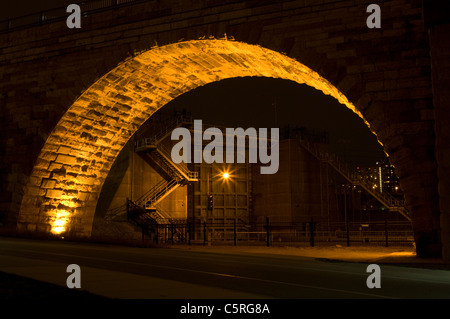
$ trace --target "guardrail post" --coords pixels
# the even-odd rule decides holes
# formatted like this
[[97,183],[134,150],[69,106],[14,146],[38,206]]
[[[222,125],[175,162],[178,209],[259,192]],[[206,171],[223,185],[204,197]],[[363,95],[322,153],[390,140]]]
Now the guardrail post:
[[191,245],[191,229],[190,222],[188,222],[188,245]]
[[388,222],[386,217],[385,222],[385,246],[387,247],[389,246],[388,241]]
[[203,229],[204,240],[204,244],[202,245],[206,246],[207,237],[206,232],[206,222],[204,222]]
[[344,208],[345,214],[346,231],[347,243],[347,247],[351,246],[350,245],[350,236],[349,221],[347,207],[347,191],[345,187],[344,190]]
[[237,244],[237,233],[236,224],[236,220],[234,220],[234,246],[238,245]]
[[350,236],[349,223],[347,218],[346,223],[346,231],[347,247],[351,246],[350,245]]
[[164,224],[164,243],[167,243],[167,224]]
[[313,217],[311,217],[309,225],[310,229],[310,241],[311,247],[314,247],[314,238],[315,232],[314,234],[315,230],[315,223],[313,219]]

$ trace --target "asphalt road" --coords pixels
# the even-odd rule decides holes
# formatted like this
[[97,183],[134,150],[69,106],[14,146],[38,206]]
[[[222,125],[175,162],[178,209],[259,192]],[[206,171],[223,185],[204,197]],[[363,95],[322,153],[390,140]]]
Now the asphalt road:
[[381,288],[368,288],[366,282],[369,275],[367,269],[368,263],[335,262],[303,257],[224,252],[224,253],[157,248],[139,248],[82,243],[45,241],[5,238],[0,238],[0,271],[40,280],[66,287],[66,279],[71,274],[66,271],[69,264],[79,264],[81,272],[81,290],[112,298],[167,299],[207,299],[211,298],[224,299],[264,299],[268,298],[295,299],[353,299],[357,298],[390,299],[429,298],[433,299],[450,298],[450,271],[414,268],[388,265],[380,265],[381,273]]

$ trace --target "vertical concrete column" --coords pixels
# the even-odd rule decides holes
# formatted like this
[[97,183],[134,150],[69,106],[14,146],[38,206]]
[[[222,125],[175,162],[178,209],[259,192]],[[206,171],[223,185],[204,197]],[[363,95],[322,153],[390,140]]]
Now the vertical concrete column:
[[450,33],[450,24],[440,26],[435,26],[430,29],[430,34],[432,65],[433,93],[436,121],[435,119],[436,141],[436,155],[438,163],[438,174],[439,182],[438,186],[439,192],[439,204],[441,215],[441,228],[443,248],[443,258],[450,261],[450,132],[449,128],[450,124],[450,92],[448,89],[450,86],[450,40],[448,36]]
[[425,2],[425,18],[429,28],[429,36],[431,56],[431,63],[433,90],[433,99],[435,111],[436,153],[438,168],[438,178],[439,202],[442,246],[442,257],[446,260],[450,260],[450,128],[450,93],[449,89],[450,85],[450,39],[448,36],[450,33],[450,19],[447,14],[450,9],[450,5],[441,3],[437,7],[435,3]]

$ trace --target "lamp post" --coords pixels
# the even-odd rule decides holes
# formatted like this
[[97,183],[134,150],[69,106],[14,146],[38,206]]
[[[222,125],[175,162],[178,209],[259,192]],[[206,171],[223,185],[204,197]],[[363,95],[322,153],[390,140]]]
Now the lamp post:
[[[231,177],[230,173],[225,170],[220,172],[220,173],[213,176],[211,171],[209,172],[207,182],[207,196],[208,194],[207,203],[207,212],[211,211],[211,216],[213,223],[214,221],[214,213],[213,215],[214,207],[214,201],[213,190],[214,192],[213,184],[213,180],[218,177],[222,179],[222,181],[226,181],[230,179]],[[204,232],[206,232],[206,228],[204,228]]]
[[209,173],[208,176],[207,190],[208,198],[208,210],[211,210],[212,212],[213,206],[213,179],[219,177],[223,180],[221,181],[226,181],[230,179],[231,177],[230,173],[227,171],[223,171],[218,174],[214,176],[210,176],[212,175],[210,171]]

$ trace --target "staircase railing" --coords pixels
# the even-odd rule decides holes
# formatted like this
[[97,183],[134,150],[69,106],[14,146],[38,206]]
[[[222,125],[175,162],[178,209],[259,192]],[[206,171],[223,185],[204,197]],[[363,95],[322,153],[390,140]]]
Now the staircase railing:
[[[152,167],[166,179],[169,180],[171,179],[186,180],[186,176],[179,170],[181,169],[175,168],[176,164],[169,160],[158,150],[151,151],[145,155],[153,162]],[[155,168],[153,165],[159,166]]]
[[171,218],[170,213],[165,210],[165,209],[160,206],[162,205],[156,205],[156,210],[163,219],[169,219]]
[[112,209],[110,209],[106,212],[105,216],[105,220],[112,220],[121,215],[125,214],[127,211],[127,206],[128,205],[124,204],[122,205],[121,205]]
[[176,128],[186,123],[192,123],[193,121],[192,117],[184,115],[180,115],[175,118],[167,122],[161,130],[153,136],[141,139],[137,141],[136,140],[135,149],[138,151],[142,149],[146,149],[151,147],[155,147]]
[[148,213],[145,209],[138,205],[134,202],[130,200],[127,200],[127,218],[133,221],[140,226],[143,227],[147,225],[153,225],[157,224],[155,217]]
[[171,158],[171,150],[167,149],[169,148],[163,144],[162,141],[171,131],[182,124],[192,122],[192,117],[184,115],[180,115],[171,121],[167,123],[163,129],[153,137],[149,137],[141,139],[135,142],[135,151],[138,152],[146,150],[156,150],[165,160],[170,166],[178,171],[189,181],[198,181],[198,172],[190,171],[186,163],[183,162],[179,163],[174,163]]
[[145,200],[147,197],[151,197],[152,195],[156,190],[161,188],[168,181],[164,180],[161,180],[149,190],[138,198],[138,199],[134,201],[137,205],[145,204]]
[[151,138],[155,142],[153,143],[158,144],[176,128],[186,123],[192,123],[193,121],[192,117],[181,114],[172,120],[165,124],[163,129],[152,137]]
[[198,172],[192,171],[190,171],[186,163],[183,162],[179,163],[174,163],[171,159],[171,152],[166,146],[161,143],[157,145],[157,151],[176,169],[189,181],[197,181],[198,179]]
[[321,161],[326,162],[353,185],[359,185],[389,209],[400,212],[403,216],[409,220],[411,220],[408,210],[406,209],[404,200],[399,199],[387,193],[382,193],[377,190],[373,189],[372,185],[367,184],[356,172],[350,169],[348,165],[343,163],[335,154],[330,154],[329,152],[325,152],[318,149],[317,144],[309,142],[308,140],[303,139],[299,139],[301,145],[315,157]]
[[157,184],[145,194],[138,200],[137,199],[136,204],[142,207],[149,208],[155,205],[170,193],[174,189],[179,186],[179,180],[173,179],[169,181],[163,180]]
[[160,205],[156,205],[156,211],[157,211],[160,218],[156,219],[159,224],[185,224],[187,223],[187,219],[185,218],[175,218],[171,217],[171,214]]

